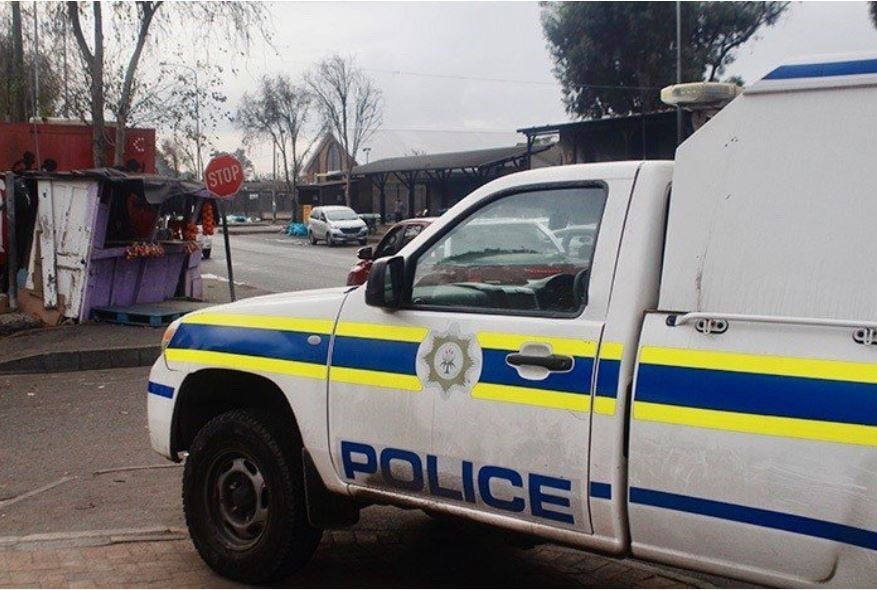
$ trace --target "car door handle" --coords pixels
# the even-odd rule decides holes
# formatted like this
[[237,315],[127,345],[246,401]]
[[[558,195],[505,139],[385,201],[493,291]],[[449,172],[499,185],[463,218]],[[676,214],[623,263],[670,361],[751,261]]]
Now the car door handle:
[[563,372],[570,371],[573,367],[573,357],[552,354],[547,356],[529,355],[525,354],[513,353],[506,356],[506,361],[509,365],[517,367],[524,366],[539,366],[553,372]]

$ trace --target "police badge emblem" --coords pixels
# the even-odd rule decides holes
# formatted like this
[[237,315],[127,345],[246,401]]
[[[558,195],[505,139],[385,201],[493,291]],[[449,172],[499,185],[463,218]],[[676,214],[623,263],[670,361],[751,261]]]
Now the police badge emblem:
[[481,374],[482,362],[482,353],[474,334],[463,334],[457,324],[450,324],[447,330],[443,332],[432,330],[419,347],[417,355],[417,374],[424,388],[435,387],[439,388],[444,396],[449,396],[455,389],[467,394],[477,382]]

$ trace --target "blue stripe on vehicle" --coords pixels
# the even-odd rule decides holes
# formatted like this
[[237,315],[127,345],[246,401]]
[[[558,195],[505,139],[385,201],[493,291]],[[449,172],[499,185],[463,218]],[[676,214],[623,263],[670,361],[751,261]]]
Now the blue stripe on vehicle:
[[777,68],[764,77],[765,80],[775,80],[828,77],[851,75],[877,74],[877,59],[867,59],[865,60],[853,60],[836,62],[790,65],[784,65]]
[[877,551],[877,532],[827,521],[791,514],[661,491],[632,487],[630,491],[630,503],[639,504],[678,511],[779,530],[840,542]]
[[598,482],[592,481],[590,484],[590,496],[596,498],[607,499],[611,499],[611,485],[607,483]]
[[479,382],[501,385],[505,385],[543,390],[548,390],[587,395],[590,391],[593,358],[575,357],[573,369],[566,373],[552,373],[544,379],[534,381],[521,378],[518,374],[517,370],[506,362],[506,358],[511,352],[507,350],[482,349],[483,363],[482,374]]
[[328,356],[328,336],[322,336],[319,344],[313,345],[308,343],[308,338],[314,334],[299,332],[183,323],[179,327],[170,343],[169,348],[201,350],[311,363],[325,364]]
[[597,378],[596,395],[614,398],[617,396],[621,360],[614,360],[600,359]]
[[680,367],[662,365],[640,364],[635,401],[744,413],[877,426],[877,384],[864,383]]
[[337,336],[334,342],[331,365],[350,368],[412,375],[416,375],[416,357],[419,344],[415,343],[354,337],[345,337]]
[[163,385],[155,382],[149,381],[148,384],[148,393],[171,399],[173,398],[174,388],[169,386]]

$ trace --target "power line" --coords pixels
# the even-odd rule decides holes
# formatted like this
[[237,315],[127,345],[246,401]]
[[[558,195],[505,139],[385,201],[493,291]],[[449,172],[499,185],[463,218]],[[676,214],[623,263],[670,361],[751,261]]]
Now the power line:
[[[397,76],[407,76],[457,80],[500,83],[534,85],[549,86],[556,87],[559,83],[553,82],[515,79],[493,78],[469,76],[402,71],[400,70],[389,70],[369,68],[365,68],[365,71],[389,74]],[[597,90],[622,90],[645,91],[658,91],[662,88],[653,87],[618,85],[606,85],[584,84],[580,87]]]
[[409,128],[399,128],[383,127],[376,128],[375,132],[387,131],[398,132],[422,132],[427,133],[431,132],[442,133],[459,133],[482,134],[516,134],[516,130],[508,130],[492,129],[488,130],[470,129],[443,129]]

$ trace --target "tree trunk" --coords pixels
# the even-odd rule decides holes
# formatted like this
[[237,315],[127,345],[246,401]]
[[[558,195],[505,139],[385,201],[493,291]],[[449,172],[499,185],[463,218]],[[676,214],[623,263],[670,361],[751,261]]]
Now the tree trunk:
[[104,41],[102,27],[102,10],[100,2],[93,2],[94,18],[94,52],[91,70],[91,87],[92,99],[91,103],[92,119],[94,167],[102,167],[106,165],[106,143],[104,110],[105,106],[104,89]]
[[162,3],[140,2],[141,18],[137,40],[126,70],[116,118],[116,124],[114,154],[114,165],[119,166],[125,164],[124,159],[126,132],[127,124],[133,98],[133,84],[140,57],[147,38],[152,18]]
[[26,114],[25,77],[23,61],[23,39],[20,2],[16,1],[11,3],[12,11],[12,54],[11,75],[9,80],[10,114],[13,122],[27,122]]

